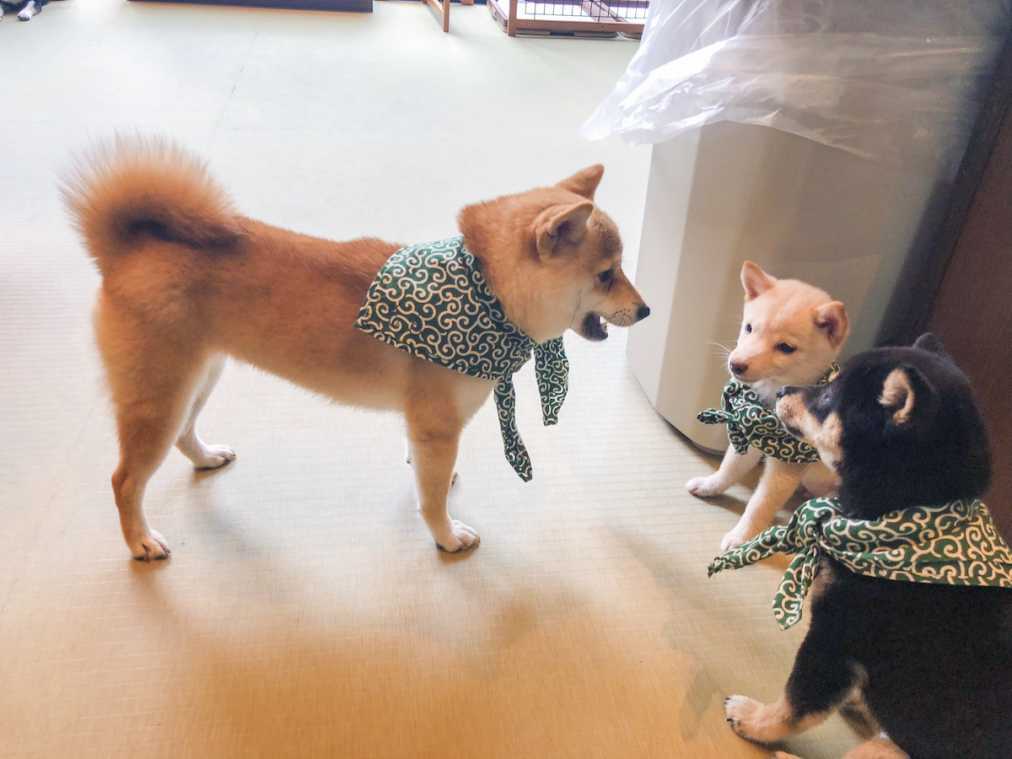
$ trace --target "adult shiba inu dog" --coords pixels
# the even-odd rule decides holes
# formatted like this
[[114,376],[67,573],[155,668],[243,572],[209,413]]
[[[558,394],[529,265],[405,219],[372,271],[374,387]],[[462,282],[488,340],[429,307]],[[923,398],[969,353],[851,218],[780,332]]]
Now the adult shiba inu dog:
[[[448,515],[446,505],[461,429],[487,398],[494,384],[415,358],[354,328],[356,317],[377,271],[401,245],[370,238],[337,243],[296,233],[240,215],[200,161],[163,140],[118,140],[85,158],[63,188],[65,200],[103,277],[94,317],[97,340],[107,372],[120,440],[120,462],[111,479],[123,534],[134,558],[163,559],[170,553],[166,540],[147,523],[142,506],[144,487],[173,444],[200,469],[220,468],[236,457],[230,447],[206,444],[196,432],[196,420],[220,374],[225,356],[232,356],[348,405],[403,412],[413,458],[421,513],[439,547],[452,553],[478,545],[477,533]],[[554,185],[468,206],[459,215],[460,233],[511,323],[539,344],[571,330],[592,341],[607,337],[604,321],[627,327],[650,312],[621,269],[622,245],[615,223],[592,202],[604,168],[592,166]]]
[[[733,379],[752,388],[766,408],[771,409],[777,393],[782,386],[813,384],[821,378],[837,358],[849,333],[849,322],[844,304],[831,298],[825,291],[796,280],[774,278],[749,260],[741,268],[740,277],[745,295],[744,311],[737,343],[728,360],[728,369]],[[790,463],[767,456],[760,481],[737,524],[722,538],[721,551],[737,546],[769,525],[778,511],[802,483],[816,496],[835,488],[836,478],[822,463],[802,464]],[[747,475],[764,457],[751,444],[743,454],[730,445],[716,473],[691,479],[686,486],[691,494],[702,497],[720,495]]]
[[828,551],[819,557],[809,611],[810,625],[780,699],[767,705],[743,696],[731,696],[724,705],[728,722],[740,736],[768,744],[821,723],[837,707],[867,741],[846,755],[850,759],[947,759],[953,757],[996,759],[1012,756],[1012,553],[997,536],[990,518],[963,521],[962,512],[989,488],[991,461],[985,426],[965,377],[933,335],[924,335],[910,348],[881,348],[852,357],[836,380],[823,387],[785,388],[775,411],[791,429],[813,445],[842,476],[837,507],[843,518],[861,526],[860,542],[875,523],[890,520],[909,547],[901,552],[880,547],[884,567],[894,564],[900,571],[918,562],[924,575],[917,582],[856,569]]

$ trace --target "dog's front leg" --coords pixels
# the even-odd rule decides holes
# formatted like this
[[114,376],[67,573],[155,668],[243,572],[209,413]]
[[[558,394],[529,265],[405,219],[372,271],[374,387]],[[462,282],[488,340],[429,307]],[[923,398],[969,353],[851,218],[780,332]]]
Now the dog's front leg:
[[813,497],[826,497],[836,493],[839,489],[840,481],[838,474],[821,462],[806,465],[802,475],[801,486]]
[[479,536],[471,527],[450,517],[447,510],[447,498],[453,477],[461,429],[457,427],[452,428],[429,426],[409,418],[409,436],[410,454],[414,467],[420,511],[438,547],[443,550],[452,553],[476,547],[479,542]]
[[695,496],[704,497],[719,495],[738,482],[761,461],[761,453],[751,446],[744,454],[738,454],[733,446],[729,446],[717,471],[709,476],[693,478],[686,483],[687,490]]
[[734,527],[722,538],[721,551],[727,551],[740,545],[769,526],[773,521],[777,511],[782,507],[796,490],[801,480],[805,465],[787,463],[771,458],[767,458],[757,487],[747,504],[744,512]]
[[812,624],[799,649],[783,695],[773,704],[764,704],[745,696],[735,695],[725,699],[725,717],[734,732],[746,739],[761,743],[774,743],[822,723],[850,694],[858,679],[857,674],[840,648],[839,637],[844,625],[832,614],[817,614],[813,608]]

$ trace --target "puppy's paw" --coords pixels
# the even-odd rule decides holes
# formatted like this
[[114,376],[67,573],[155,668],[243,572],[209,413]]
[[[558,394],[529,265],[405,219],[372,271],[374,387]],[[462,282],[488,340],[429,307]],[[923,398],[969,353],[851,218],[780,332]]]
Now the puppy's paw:
[[237,459],[237,454],[231,447],[223,445],[207,445],[192,459],[195,469],[200,470],[211,470],[220,468]]
[[748,697],[740,695],[732,695],[724,700],[725,720],[736,734],[748,740],[763,742],[763,739],[756,735],[755,724],[756,716],[765,708],[762,703]]
[[686,489],[693,495],[699,497],[708,497],[722,494],[727,488],[714,473],[714,475],[693,478],[686,483]]
[[126,539],[134,560],[143,561],[164,560],[170,556],[171,551],[164,537],[158,532],[150,529],[147,533],[143,533],[133,538]]
[[30,21],[39,11],[35,2],[29,2],[18,14],[18,19],[21,21]]
[[722,553],[738,547],[762,531],[762,527],[749,522],[739,521],[734,527],[724,535],[721,541],[720,548]]
[[456,519],[451,519],[448,530],[442,535],[436,536],[436,544],[439,549],[448,553],[456,553],[470,550],[477,547],[480,542],[480,537],[474,529]]

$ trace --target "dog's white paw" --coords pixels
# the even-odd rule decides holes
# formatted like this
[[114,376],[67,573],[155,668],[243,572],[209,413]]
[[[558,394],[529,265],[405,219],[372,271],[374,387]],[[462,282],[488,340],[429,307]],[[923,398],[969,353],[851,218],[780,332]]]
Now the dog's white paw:
[[725,720],[736,734],[745,739],[762,742],[763,738],[756,735],[755,717],[764,708],[762,703],[748,697],[740,695],[732,695],[724,700]]
[[192,459],[195,469],[200,470],[213,470],[224,466],[237,458],[237,454],[231,447],[223,445],[207,445],[193,456]]
[[715,474],[709,476],[693,478],[686,483],[686,489],[693,495],[699,497],[708,497],[722,494],[727,489]]
[[743,526],[739,524],[725,534],[722,538],[719,550],[723,553],[731,550],[740,546],[756,534],[759,531],[753,530],[750,525]]
[[452,518],[449,522],[448,529],[441,531],[443,534],[435,536],[437,546],[440,550],[450,553],[455,553],[472,549],[478,546],[480,538],[477,532],[467,525]]
[[33,17],[38,14],[39,11],[34,0],[31,0],[18,14],[18,19],[21,21],[29,21]]
[[171,551],[164,537],[158,532],[150,529],[147,533],[143,533],[134,538],[126,539],[134,559],[141,561],[164,560],[170,555]]

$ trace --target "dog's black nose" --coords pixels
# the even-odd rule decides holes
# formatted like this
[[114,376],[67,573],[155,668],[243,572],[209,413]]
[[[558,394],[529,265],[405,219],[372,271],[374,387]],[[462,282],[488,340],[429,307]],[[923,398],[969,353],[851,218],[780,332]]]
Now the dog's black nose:
[[649,316],[651,312],[650,307],[644,304],[641,304],[636,312],[637,320],[642,320]]
[[748,364],[744,363],[736,362],[731,362],[730,367],[731,371],[736,375],[741,375],[748,371]]

